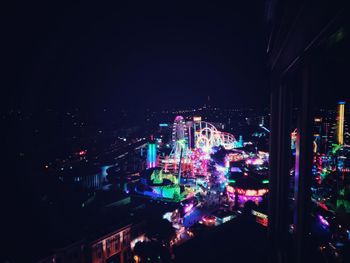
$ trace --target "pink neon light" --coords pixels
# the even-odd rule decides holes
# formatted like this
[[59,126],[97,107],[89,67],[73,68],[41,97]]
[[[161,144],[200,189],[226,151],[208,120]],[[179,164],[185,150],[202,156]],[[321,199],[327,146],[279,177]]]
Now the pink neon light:
[[237,188],[236,190],[239,195],[248,196],[261,196],[268,192],[268,189],[251,190],[250,189],[248,190]]
[[321,215],[318,215],[319,221],[320,219],[321,224],[328,227],[330,225],[328,221]]
[[187,205],[184,209],[184,212],[187,213],[191,211],[193,207],[193,204],[191,204]]
[[168,156],[166,156],[165,159],[164,171],[167,172],[168,170]]

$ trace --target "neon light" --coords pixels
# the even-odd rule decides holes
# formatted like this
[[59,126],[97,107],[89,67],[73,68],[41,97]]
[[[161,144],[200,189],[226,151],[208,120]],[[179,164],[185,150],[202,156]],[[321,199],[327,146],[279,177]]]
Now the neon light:
[[261,196],[268,192],[268,189],[250,190],[252,189],[244,190],[246,189],[237,188],[236,190],[239,195],[246,196]]
[[267,215],[257,211],[253,210],[252,209],[252,214],[258,217],[267,219],[269,217]]
[[338,138],[337,137],[339,146],[344,144],[344,118],[345,106],[345,102],[342,101],[338,103],[338,132],[337,130]]
[[216,218],[211,216],[210,217],[204,216],[202,219],[203,222],[208,225],[214,225],[216,222]]
[[226,167],[223,167],[219,165],[215,165],[216,169],[218,172],[227,173],[227,171],[228,171]]
[[165,159],[164,171],[167,172],[168,170],[168,156],[166,156]]
[[188,205],[184,208],[184,212],[187,213],[191,211],[193,209],[194,205],[192,203]]
[[267,215],[257,211],[253,210],[252,209],[252,214],[256,216],[256,222],[266,227],[268,226],[268,217]]
[[168,127],[169,125],[165,123],[162,123],[158,125],[161,127]]
[[268,220],[269,219],[265,218],[256,217],[256,222],[262,225],[263,226],[268,227]]
[[328,221],[321,215],[318,215],[318,219],[319,219],[321,224],[325,227],[329,227],[330,225]]
[[151,166],[151,158],[152,160],[151,153],[151,147],[149,143],[148,147],[148,151],[147,155],[148,163],[147,161],[148,168],[151,168],[152,164]]
[[202,117],[198,116],[194,116],[193,119],[194,122],[201,122],[202,121]]
[[224,132],[218,131],[216,127],[212,124],[208,122],[207,122],[202,121],[197,124],[197,122],[194,127],[195,143],[196,148],[201,148],[206,152],[210,152],[213,147],[218,146],[223,146],[225,149],[230,150],[234,148],[235,148],[235,146],[236,140],[232,134]]
[[242,172],[242,170],[238,167],[232,167],[231,170],[231,172]]
[[81,152],[80,150],[78,154],[81,156],[85,155],[87,151],[85,150],[81,150]]
[[264,160],[260,159],[261,158],[257,158],[255,159],[248,159],[246,162],[246,164],[261,165],[264,163]]
[[320,207],[325,210],[328,211],[329,210],[327,206],[323,203],[318,202],[319,207]]
[[262,180],[263,185],[264,184],[268,184],[269,182],[269,180]]
[[156,167],[156,146],[154,143],[153,148],[153,167]]
[[152,168],[156,167],[156,145],[153,143],[149,143],[148,146],[148,153],[147,157],[148,159],[148,163],[147,161],[148,168]]
[[[172,127],[172,149],[167,159],[163,160],[162,162],[166,171],[179,172],[179,176],[186,175],[190,175],[194,176],[199,175],[207,176],[208,161],[210,160],[210,156],[213,152],[213,147],[223,146],[224,148],[228,150],[236,148],[235,143],[237,142],[234,136],[231,134],[219,131],[214,125],[208,122],[201,121],[200,116],[194,117],[193,126],[190,127],[182,116],[177,116]],[[236,154],[227,155],[229,156],[225,160],[225,168],[218,167],[219,172],[227,172],[231,161],[237,161],[243,158],[240,154]],[[178,167],[180,163],[182,167]]]

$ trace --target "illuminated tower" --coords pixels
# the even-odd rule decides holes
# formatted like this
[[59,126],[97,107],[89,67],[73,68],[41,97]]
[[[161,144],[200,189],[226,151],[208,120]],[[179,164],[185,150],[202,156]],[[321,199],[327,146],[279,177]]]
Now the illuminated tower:
[[156,167],[156,145],[154,139],[152,134],[151,139],[148,144],[147,161],[147,168],[152,168]]
[[344,143],[344,118],[345,106],[345,102],[342,101],[338,103],[338,110],[337,127],[337,141],[339,145],[343,145]]

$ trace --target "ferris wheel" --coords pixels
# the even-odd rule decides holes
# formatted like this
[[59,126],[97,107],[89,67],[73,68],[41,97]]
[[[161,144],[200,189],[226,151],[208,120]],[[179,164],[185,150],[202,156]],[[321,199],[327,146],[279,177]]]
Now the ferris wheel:
[[187,132],[186,125],[184,118],[181,116],[177,116],[174,121],[173,125],[172,134],[172,141],[174,145],[177,141],[186,140],[187,136]]
[[190,124],[185,122],[185,119],[181,116],[177,116],[174,121],[172,128],[172,149],[169,155],[162,161],[165,171],[178,172],[179,180],[183,173],[190,172],[193,174],[199,174],[203,175],[206,174],[208,161],[213,147],[221,146],[228,150],[235,148],[237,142],[234,136],[229,133],[219,131],[213,123],[202,121],[195,121]]
[[187,127],[184,118],[181,116],[177,116],[174,121],[172,129],[172,143],[173,147],[171,155],[176,157],[177,159],[180,155],[180,152],[185,150],[186,151],[188,147],[188,136]]

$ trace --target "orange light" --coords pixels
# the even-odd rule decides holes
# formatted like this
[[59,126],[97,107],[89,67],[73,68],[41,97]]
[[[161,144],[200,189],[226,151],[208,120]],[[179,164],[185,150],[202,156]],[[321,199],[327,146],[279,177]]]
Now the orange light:
[[337,127],[338,143],[339,145],[343,145],[344,143],[344,120],[345,104],[344,102],[340,102],[338,108],[338,123]]
[[140,257],[138,255],[134,255],[134,257],[133,257],[135,261],[135,263],[139,263],[140,261]]

